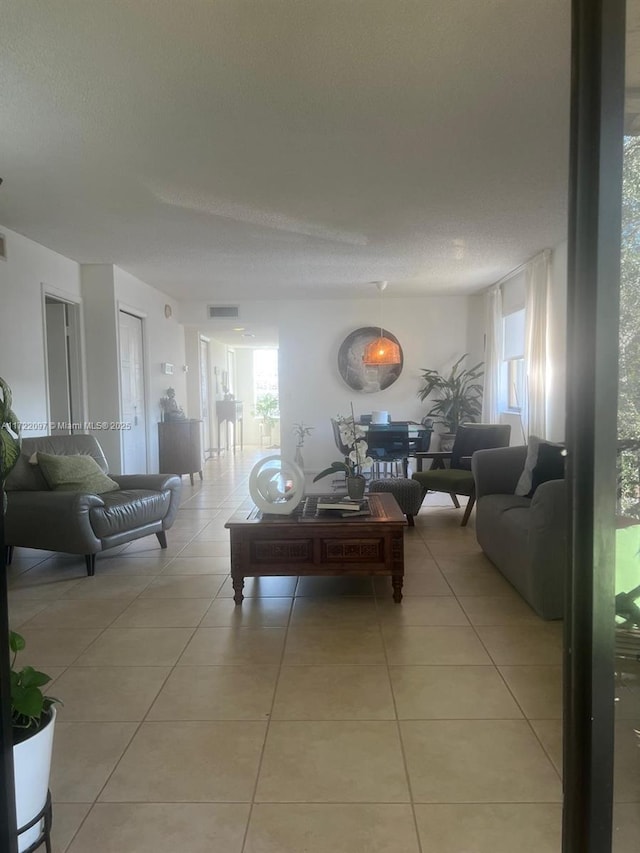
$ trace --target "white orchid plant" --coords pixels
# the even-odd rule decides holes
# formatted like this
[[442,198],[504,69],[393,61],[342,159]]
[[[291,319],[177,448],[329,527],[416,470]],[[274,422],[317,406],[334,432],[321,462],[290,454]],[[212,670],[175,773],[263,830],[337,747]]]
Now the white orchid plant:
[[336,418],[342,443],[349,449],[348,461],[335,461],[328,467],[314,477],[314,482],[328,475],[343,472],[348,477],[362,476],[363,470],[370,468],[374,460],[368,454],[368,445],[365,439],[365,432],[356,421],[352,410],[351,416],[338,415]]

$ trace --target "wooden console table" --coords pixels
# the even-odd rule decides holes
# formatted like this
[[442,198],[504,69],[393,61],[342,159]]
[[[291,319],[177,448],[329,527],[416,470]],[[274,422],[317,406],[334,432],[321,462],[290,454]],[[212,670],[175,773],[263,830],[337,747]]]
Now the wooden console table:
[[401,602],[404,571],[403,539],[405,519],[393,496],[386,493],[368,494],[371,515],[346,518],[324,515],[316,517],[314,496],[306,498],[292,515],[264,515],[256,507],[247,516],[246,511],[234,514],[224,526],[230,530],[231,554],[231,572],[236,606],[243,602],[244,577],[276,576],[391,575],[394,602]]
[[233,429],[233,448],[234,454],[236,447],[236,436],[238,424],[240,428],[240,439],[239,443],[241,451],[243,448],[243,402],[234,400],[218,400],[216,403],[216,413],[218,422],[217,435],[217,441],[218,455],[222,450],[220,438],[222,424],[225,423],[225,427],[226,449],[228,446],[228,425],[232,423]]

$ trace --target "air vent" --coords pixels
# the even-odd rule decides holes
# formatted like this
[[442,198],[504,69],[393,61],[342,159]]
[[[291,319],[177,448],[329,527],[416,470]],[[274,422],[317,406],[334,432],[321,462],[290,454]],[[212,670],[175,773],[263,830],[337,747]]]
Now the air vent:
[[208,305],[208,314],[209,318],[239,318],[239,306],[234,306]]
[[6,238],[4,234],[0,234],[0,260],[7,260],[6,249]]

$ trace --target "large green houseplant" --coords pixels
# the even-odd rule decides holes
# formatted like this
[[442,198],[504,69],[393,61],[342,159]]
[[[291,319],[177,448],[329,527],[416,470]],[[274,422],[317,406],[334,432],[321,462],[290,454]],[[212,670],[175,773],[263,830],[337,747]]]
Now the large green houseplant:
[[259,397],[256,401],[254,408],[254,416],[262,419],[264,425],[265,433],[270,436],[274,426],[279,405],[278,397],[268,392]]
[[432,393],[437,395],[426,415],[445,426],[446,432],[454,434],[461,423],[478,421],[481,416],[483,386],[479,381],[483,375],[483,361],[466,370],[462,365],[468,354],[464,353],[454,364],[448,375],[443,375],[433,369],[422,369],[423,387],[417,392],[420,400],[425,401]]
[[20,434],[20,424],[17,417],[12,409],[12,395],[8,384],[0,376],[0,487],[2,491],[2,506],[3,514],[6,510],[6,497],[4,486],[6,478],[15,465],[19,458],[21,445]]

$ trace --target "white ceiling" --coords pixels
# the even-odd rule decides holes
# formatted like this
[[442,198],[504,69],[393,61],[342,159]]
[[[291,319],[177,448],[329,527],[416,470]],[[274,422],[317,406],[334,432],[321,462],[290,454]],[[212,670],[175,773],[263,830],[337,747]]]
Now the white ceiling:
[[372,292],[371,281],[389,280],[388,297],[471,291],[491,283],[541,249],[566,237],[569,116],[570,0],[138,0],[11,0],[3,5],[0,33],[0,177],[0,223],[79,262],[113,263],[179,299],[224,302],[250,298],[349,297]]

